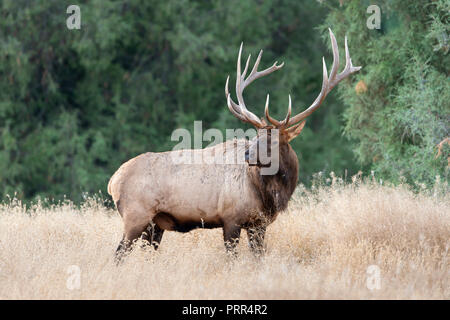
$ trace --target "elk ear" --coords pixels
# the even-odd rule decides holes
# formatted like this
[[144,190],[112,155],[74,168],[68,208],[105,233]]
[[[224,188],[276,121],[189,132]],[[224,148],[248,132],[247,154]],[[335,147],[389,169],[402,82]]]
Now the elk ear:
[[306,122],[306,119],[298,124],[295,125],[291,127],[286,130],[288,143],[289,142],[300,134],[304,127]]

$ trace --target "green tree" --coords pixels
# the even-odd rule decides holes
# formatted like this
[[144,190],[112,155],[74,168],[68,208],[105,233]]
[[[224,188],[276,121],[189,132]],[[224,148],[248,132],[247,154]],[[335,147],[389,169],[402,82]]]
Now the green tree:
[[[311,0],[269,1],[246,0],[218,1],[172,0],[168,1],[120,0],[111,1],[95,0],[77,2],[81,9],[81,30],[66,29],[66,9],[72,2],[56,0],[43,1],[3,0],[0,7],[0,196],[17,193],[18,198],[28,200],[37,196],[60,199],[65,195],[76,201],[81,201],[83,192],[105,192],[108,179],[122,162],[143,152],[169,150],[177,143],[170,141],[171,131],[182,126],[192,130],[194,120],[203,120],[203,128],[216,127],[220,129],[246,127],[227,111],[224,90],[226,76],[230,74],[233,80],[239,44],[244,41],[244,53],[255,56],[261,47],[265,50],[261,65],[265,67],[277,59],[287,63],[282,70],[257,82],[246,90],[246,98],[252,111],[262,117],[265,95],[271,93],[271,110],[276,117],[283,117],[287,109],[287,97],[290,92],[294,102],[294,112],[299,112],[313,101],[321,88],[321,55],[330,56],[322,42],[317,27],[324,19],[328,9]],[[350,145],[342,135],[342,113],[344,106],[332,93],[322,108],[310,119],[304,132],[292,145],[301,159],[301,182],[308,182],[312,173],[321,170],[334,170],[342,173],[345,168],[356,171]]]
[[355,95],[353,86],[341,86],[339,90],[341,97],[350,106],[345,110],[346,132],[347,136],[356,141],[356,153],[360,162],[371,167],[379,175],[397,183],[404,177],[411,183],[420,182],[432,185],[437,175],[448,179],[448,170],[449,144],[441,143],[441,156],[436,157],[438,144],[449,137],[450,104],[449,59],[449,23],[450,1],[446,0],[426,1],[421,0],[409,1],[392,0],[377,1],[382,13],[380,30],[366,28],[366,21],[370,14],[365,12],[371,1],[343,1],[343,5],[330,1],[324,4],[331,10],[322,28],[331,26],[338,36],[349,35],[353,60],[364,67],[357,77],[361,80],[359,94]]

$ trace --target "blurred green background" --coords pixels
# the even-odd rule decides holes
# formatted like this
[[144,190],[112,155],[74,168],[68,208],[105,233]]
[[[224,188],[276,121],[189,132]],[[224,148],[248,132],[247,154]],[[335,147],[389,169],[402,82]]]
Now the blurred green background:
[[[225,105],[224,86],[228,73],[234,87],[235,65],[240,42],[244,42],[244,56],[251,52],[254,60],[260,48],[264,50],[260,70],[277,60],[286,62],[283,69],[252,84],[245,92],[245,99],[253,112],[262,117],[266,93],[270,93],[272,115],[281,118],[287,110],[288,94],[293,98],[293,112],[299,112],[310,105],[320,90],[322,78],[321,59],[324,55],[330,69],[332,60],[327,28],[331,27],[337,38],[343,62],[343,41],[346,34],[354,64],[364,66],[361,71],[338,86],[328,97],[321,108],[309,119],[303,133],[291,143],[300,158],[300,182],[309,186],[313,173],[320,171],[350,176],[362,169],[365,173],[373,170],[378,177],[394,182],[406,181],[431,185],[438,176],[448,182],[449,144],[445,142],[449,135],[450,112],[449,57],[449,22],[450,0],[377,1],[249,0],[210,1],[198,0],[157,1],[139,0],[43,1],[1,0],[0,5],[0,198],[14,194],[21,200],[31,200],[40,197],[55,199],[69,198],[77,202],[87,193],[106,192],[107,181],[121,163],[143,152],[170,150],[177,142],[170,141],[171,132],[179,127],[193,130],[193,120],[203,120],[203,128],[249,128],[232,116]],[[81,30],[68,30],[66,9],[72,3],[81,7]],[[371,3],[381,7],[381,29],[370,30],[365,24],[371,14],[365,11]]]

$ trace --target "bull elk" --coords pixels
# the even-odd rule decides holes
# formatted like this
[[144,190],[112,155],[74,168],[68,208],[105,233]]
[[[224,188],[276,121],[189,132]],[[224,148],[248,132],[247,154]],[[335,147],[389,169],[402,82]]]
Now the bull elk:
[[[279,121],[269,116],[269,96],[267,95],[265,107],[265,116],[269,124],[248,110],[243,98],[243,90],[255,80],[280,69],[283,65],[276,62],[270,67],[262,71],[257,71],[263,54],[261,50],[251,71],[246,78],[250,60],[250,55],[241,74],[241,63],[242,43],[238,54],[236,88],[237,103],[232,100],[228,88],[229,76],[226,81],[225,92],[228,107],[231,113],[241,121],[252,124],[257,130],[257,136],[239,145],[236,139],[203,149],[180,150],[158,153],[149,152],[140,155],[122,164],[109,181],[108,190],[124,222],[124,233],[115,255],[120,259],[123,253],[129,250],[131,242],[140,237],[157,249],[160,243],[165,230],[184,232],[197,228],[222,228],[226,250],[233,252],[239,240],[242,227],[247,231],[250,249],[256,254],[262,253],[264,249],[263,241],[267,225],[273,222],[280,211],[284,210],[297,184],[298,174],[298,159],[289,142],[300,134],[305,124],[305,119],[318,109],[330,91],[341,81],[361,69],[352,65],[346,38],[345,43],[346,64],[342,72],[338,74],[339,62],[339,52],[335,36],[329,29],[333,53],[333,63],[329,77],[323,57],[323,78],[321,91],[310,107],[295,116],[291,116],[291,100],[290,95],[287,114],[284,120]],[[197,165],[180,164],[173,159],[185,156],[216,154],[226,154],[237,147],[244,151],[244,161],[231,165],[212,163]],[[276,152],[278,157],[278,171],[271,175],[260,174],[264,166],[258,158],[254,164],[250,162],[249,151],[262,146],[277,146]]]

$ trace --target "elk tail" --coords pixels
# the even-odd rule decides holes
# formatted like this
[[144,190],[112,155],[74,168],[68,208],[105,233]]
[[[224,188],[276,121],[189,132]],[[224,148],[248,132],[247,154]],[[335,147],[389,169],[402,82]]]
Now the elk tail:
[[108,193],[108,194],[112,196],[112,191],[111,189],[113,181],[115,177],[115,173],[110,179],[108,183],[107,189]]

